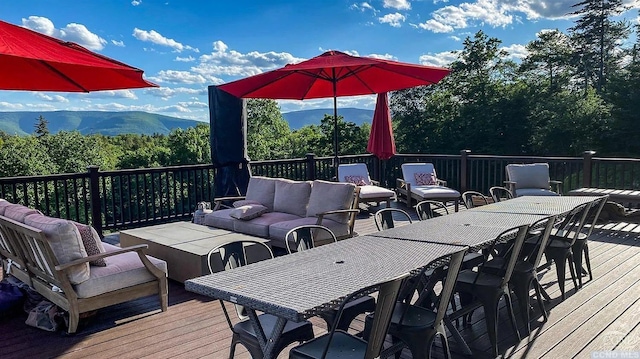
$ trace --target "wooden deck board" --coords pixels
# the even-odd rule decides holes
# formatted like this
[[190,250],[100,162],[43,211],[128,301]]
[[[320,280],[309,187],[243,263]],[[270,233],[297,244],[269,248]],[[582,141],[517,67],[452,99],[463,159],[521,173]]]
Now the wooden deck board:
[[[640,341],[640,226],[626,223],[613,223],[595,229],[589,245],[594,278],[591,282],[585,277],[584,287],[575,293],[569,276],[566,284],[567,300],[559,302],[560,295],[554,266],[544,272],[541,281],[553,299],[547,306],[550,312],[549,322],[542,324],[539,312],[532,313],[532,334],[518,343],[509,325],[504,304],[500,310],[499,347],[508,357],[521,358],[590,357],[590,352],[602,350],[638,350]],[[169,311],[160,313],[157,298],[150,297],[103,309],[93,318],[84,322],[80,333],[68,336],[60,332],[52,333],[25,326],[26,315],[0,320],[0,341],[2,345],[1,358],[82,358],[92,356],[100,357],[139,358],[227,358],[231,336],[218,301],[208,299],[186,291],[180,283],[171,281],[169,295]],[[489,343],[482,312],[478,310],[469,326],[459,329],[474,352],[474,357],[487,357],[489,350]],[[372,215],[363,209],[356,223],[356,232],[362,235],[376,231]],[[326,324],[320,319],[312,318],[316,335],[326,331]],[[244,347],[238,345],[235,358],[243,359],[251,357]],[[360,330],[364,326],[362,316],[353,323],[353,330]],[[451,341],[454,358],[461,358],[459,348]],[[401,204],[393,205],[406,210],[416,219],[414,211]],[[433,357],[442,358],[441,348],[438,343]],[[515,301],[516,317],[521,330],[523,325],[517,311],[519,306]],[[404,350],[401,358],[411,358],[409,351]],[[286,350],[279,358],[287,358]]]

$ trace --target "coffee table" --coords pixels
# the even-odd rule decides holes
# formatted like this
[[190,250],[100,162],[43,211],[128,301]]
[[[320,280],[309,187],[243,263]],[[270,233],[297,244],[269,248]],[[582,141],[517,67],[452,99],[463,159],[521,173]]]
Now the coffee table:
[[[259,241],[268,245],[269,240],[188,222],[176,222],[171,223],[120,231],[120,246],[125,247],[140,244],[147,244],[148,248],[144,253],[163,260],[167,262],[169,278],[181,282],[193,278],[208,274],[207,255],[210,250],[220,244],[229,240],[242,240],[249,239]],[[266,259],[266,252],[257,247],[247,246],[247,255],[253,260]],[[223,270],[219,256],[214,256],[213,268],[215,272]]]

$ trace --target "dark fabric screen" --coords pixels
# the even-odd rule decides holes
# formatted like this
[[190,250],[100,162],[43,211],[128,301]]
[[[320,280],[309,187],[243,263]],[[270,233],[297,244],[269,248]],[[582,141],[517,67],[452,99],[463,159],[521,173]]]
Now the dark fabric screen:
[[214,188],[216,197],[245,195],[250,175],[246,153],[245,137],[246,119],[246,111],[243,100],[219,89],[215,86],[208,86],[209,99],[211,156],[213,165],[216,169]]

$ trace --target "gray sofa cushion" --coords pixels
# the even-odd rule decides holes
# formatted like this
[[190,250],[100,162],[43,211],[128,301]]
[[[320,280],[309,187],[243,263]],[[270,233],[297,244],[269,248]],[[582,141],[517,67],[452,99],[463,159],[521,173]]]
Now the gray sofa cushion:
[[12,204],[5,207],[3,215],[6,217],[21,223],[24,223],[25,219],[28,215],[37,214],[43,214],[39,211],[19,204]]
[[256,202],[261,204],[268,208],[270,212],[274,210],[274,198],[277,179],[267,177],[255,176],[250,178],[245,198],[248,201]]
[[287,213],[303,217],[307,216],[307,207],[311,190],[311,182],[294,181],[285,179],[277,179],[275,187],[275,191],[273,211]]
[[12,205],[12,203],[4,199],[0,199],[0,215],[4,215],[4,214],[6,207]]
[[[351,183],[329,182],[316,179],[313,183],[306,215],[308,217],[316,217],[317,214],[328,211],[349,209],[353,199],[356,186]],[[347,214],[327,215],[325,218],[333,220],[342,223],[347,223],[349,218]]]
[[535,163],[533,164],[510,164],[506,166],[506,170],[509,181],[516,182],[515,187],[516,189],[527,188],[541,188],[548,189],[550,185],[549,184],[550,179],[549,174],[549,167],[547,163]]
[[233,232],[234,228],[234,221],[238,221],[228,215],[235,209],[224,209],[215,211],[205,214],[204,221],[204,225],[228,230]]
[[[292,229],[299,226],[312,224],[316,224],[318,218],[310,217],[289,220],[275,223],[269,227],[269,237],[271,240],[271,245],[283,248],[285,248],[284,238],[287,232]],[[338,237],[343,237],[349,235],[349,229],[348,224],[341,223],[328,219],[324,219],[322,225],[327,227]],[[321,235],[316,239],[318,245],[326,243],[327,239]]]
[[[29,226],[37,228],[43,231],[60,265],[80,258],[88,257],[78,230],[76,226],[71,221],[57,218],[48,217],[41,214],[31,214],[25,218],[24,223]],[[88,280],[90,276],[89,263],[84,263],[72,267],[68,273],[68,277],[71,283],[78,284]]]
[[[88,280],[74,286],[79,298],[88,298],[119,289],[152,281],[156,279],[144,266],[136,252],[129,252],[109,257],[108,265],[104,267],[91,267],[91,272]],[[158,268],[167,273],[167,266],[165,261],[149,256],[146,257]],[[104,246],[107,253],[120,248],[106,243],[105,242]]]
[[277,212],[268,212],[261,216],[248,221],[236,220],[234,218],[234,226],[233,230],[237,232],[265,238],[270,238],[270,226],[274,223],[299,219],[300,217],[292,214]]

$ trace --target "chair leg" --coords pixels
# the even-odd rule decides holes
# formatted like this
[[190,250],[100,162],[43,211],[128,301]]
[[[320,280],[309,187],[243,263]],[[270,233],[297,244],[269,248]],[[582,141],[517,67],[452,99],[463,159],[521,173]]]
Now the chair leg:
[[577,240],[574,244],[572,248],[574,262],[579,288],[583,288],[582,275],[583,271],[582,262],[582,256],[584,248],[586,244],[586,240]]
[[556,272],[558,280],[558,284],[561,292],[561,298],[563,302],[565,299],[565,279],[566,261],[567,261],[565,253],[560,252],[551,250],[545,253],[549,259],[553,260],[556,268]]
[[497,357],[499,353],[498,354],[497,339],[497,323],[498,305],[499,301],[496,300],[491,303],[485,303],[484,308],[487,330],[492,348],[493,357]]
[[229,355],[229,359],[233,359],[235,355],[235,350],[238,342],[237,339],[236,335],[234,334],[232,337],[232,341],[231,343]]
[[524,320],[525,327],[528,334],[531,331],[530,326],[530,298],[529,293],[530,287],[533,281],[533,278],[529,278],[528,280],[514,280],[514,292],[518,301],[521,312],[522,319]]
[[451,354],[449,345],[446,334],[442,333],[437,333],[439,334],[443,349],[445,359],[449,359],[451,358]]
[[593,279],[589,255],[588,242],[585,242],[584,249],[583,247],[583,252],[585,256],[585,260],[589,276],[589,280],[592,281]]
[[[517,327],[517,324],[513,308],[511,297],[508,290],[504,293],[508,314],[511,320],[512,327],[519,341],[521,340],[521,337]],[[527,307],[527,311],[528,313],[528,309]]]
[[571,250],[568,255],[568,262],[570,270],[570,272],[574,286],[574,287],[577,292],[578,288],[577,277],[576,272],[577,268],[574,267],[575,260]]
[[536,294],[537,301],[541,312],[542,312],[543,316],[543,320],[545,323],[548,319],[548,314],[544,305],[544,303],[542,295],[543,290],[540,284],[537,280],[538,279],[534,279],[533,283]]

